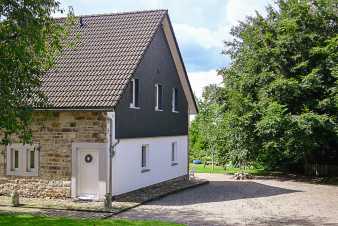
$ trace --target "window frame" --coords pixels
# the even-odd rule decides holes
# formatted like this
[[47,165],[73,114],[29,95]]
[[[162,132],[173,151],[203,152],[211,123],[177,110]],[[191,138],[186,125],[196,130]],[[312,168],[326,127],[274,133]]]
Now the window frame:
[[[7,152],[7,155],[9,155],[9,159],[8,163],[10,164],[10,170],[14,172],[18,172],[20,168],[20,155],[19,150],[16,149],[18,148],[12,147],[11,146]],[[18,157],[17,158],[18,158],[17,162],[18,160],[17,168],[16,166],[16,153],[18,153]]]
[[[11,176],[38,176],[39,172],[39,157],[40,153],[39,149],[39,145],[35,145],[23,144],[15,143],[17,144],[13,144],[7,145],[6,151],[7,159],[6,175]],[[16,152],[18,153],[18,166],[16,169],[15,164],[15,154],[12,154]],[[33,161],[34,168],[31,167],[31,152],[34,152],[34,163]]]
[[[36,171],[38,166],[37,165],[36,163],[37,153],[36,147],[33,146],[33,151],[32,149],[30,149],[32,146],[26,148],[26,172],[34,172]],[[32,161],[32,156],[33,158],[33,162]],[[32,166],[32,162],[33,164],[33,168]],[[32,155],[33,152],[33,156]]]
[[[149,166],[149,144],[142,144],[141,147],[141,173],[147,172],[150,171]],[[144,154],[145,155],[145,159],[144,156]],[[144,153],[145,151],[145,154]]]
[[[132,94],[131,92],[132,98],[132,100],[129,106],[131,108],[136,109],[140,109],[140,96],[139,94],[140,90],[139,79],[135,78],[133,78],[132,80],[131,78]],[[137,84],[137,88],[136,86],[135,84]]]
[[[163,111],[163,91],[164,89],[162,84],[158,83],[156,83],[155,86],[155,111]],[[161,87],[161,98],[159,97],[160,95],[159,96],[160,90]],[[160,105],[161,102],[161,107]]]
[[173,166],[178,165],[178,161],[177,156],[178,158],[177,154],[178,156],[178,145],[177,141],[175,141],[171,142],[170,158],[171,162],[171,166]]
[[178,108],[178,90],[177,88],[173,88],[172,91],[172,112],[177,113],[179,113]]

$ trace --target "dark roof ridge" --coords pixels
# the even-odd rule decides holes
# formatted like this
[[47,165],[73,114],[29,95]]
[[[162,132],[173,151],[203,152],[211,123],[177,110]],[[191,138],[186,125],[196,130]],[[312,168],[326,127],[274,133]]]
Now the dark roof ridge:
[[[163,12],[168,13],[168,9],[154,9],[150,10],[143,10],[127,11],[115,12],[109,13],[105,13],[89,14],[79,15],[75,15],[76,18],[83,17],[95,17],[106,16],[121,15],[138,14],[144,13],[159,12]],[[58,17],[53,18],[55,19],[63,19],[67,17],[65,16],[62,16]]]

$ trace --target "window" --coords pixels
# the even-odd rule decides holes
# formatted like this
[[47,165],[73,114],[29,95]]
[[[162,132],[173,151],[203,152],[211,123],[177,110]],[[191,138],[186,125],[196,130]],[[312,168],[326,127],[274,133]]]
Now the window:
[[132,79],[131,81],[130,88],[130,92],[131,96],[130,101],[130,108],[139,108],[139,79]]
[[171,145],[171,165],[173,166],[178,164],[177,161],[177,142],[172,142]]
[[29,147],[31,148],[27,148],[27,156],[26,154],[27,158],[26,157],[27,161],[27,165],[26,163],[27,168],[27,172],[33,172],[35,169],[35,151],[34,147]]
[[142,171],[141,171],[142,173],[145,172],[149,171],[148,161],[149,149],[149,145],[142,145],[141,154],[141,165]]
[[11,165],[10,164],[10,169],[13,171],[17,171],[19,168],[19,151],[14,149],[15,148],[10,148],[10,161],[9,161]]
[[172,93],[172,112],[174,112],[178,113],[178,90],[177,88],[173,88]]
[[163,89],[162,85],[158,84],[155,84],[155,110],[158,111],[162,111],[163,109]]
[[38,147],[37,145],[12,144],[7,146],[7,175],[26,176],[37,176],[38,174],[38,156],[39,152]]

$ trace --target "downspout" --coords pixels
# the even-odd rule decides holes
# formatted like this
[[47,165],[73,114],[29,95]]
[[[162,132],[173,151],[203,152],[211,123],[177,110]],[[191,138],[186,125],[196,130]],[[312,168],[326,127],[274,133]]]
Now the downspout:
[[190,134],[190,115],[188,110],[188,120],[187,124],[188,128],[187,149],[187,171],[186,180],[189,180],[190,178],[190,138],[189,140]]
[[111,209],[112,207],[112,179],[113,181],[112,174],[112,160],[115,154],[115,147],[119,144],[120,140],[118,138],[117,140],[114,144],[112,143],[113,137],[113,124],[114,126],[113,119],[111,118],[109,118],[110,134],[108,143],[109,151],[109,179],[108,184],[109,184],[108,188],[108,192],[106,196],[105,205],[106,208]]

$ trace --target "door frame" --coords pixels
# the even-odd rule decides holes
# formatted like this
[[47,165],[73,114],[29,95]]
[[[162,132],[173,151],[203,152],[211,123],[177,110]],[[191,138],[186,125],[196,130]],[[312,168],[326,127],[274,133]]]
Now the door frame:
[[71,189],[71,197],[73,198],[77,198],[78,196],[78,174],[79,176],[78,171],[79,164],[78,160],[79,152],[84,149],[88,151],[88,149],[93,151],[97,151],[98,153],[98,185],[98,189],[97,193],[98,195],[97,199],[100,200],[104,199],[104,195],[106,194],[107,180],[107,165],[106,161],[107,149],[107,144],[105,143],[72,143],[72,166]]

